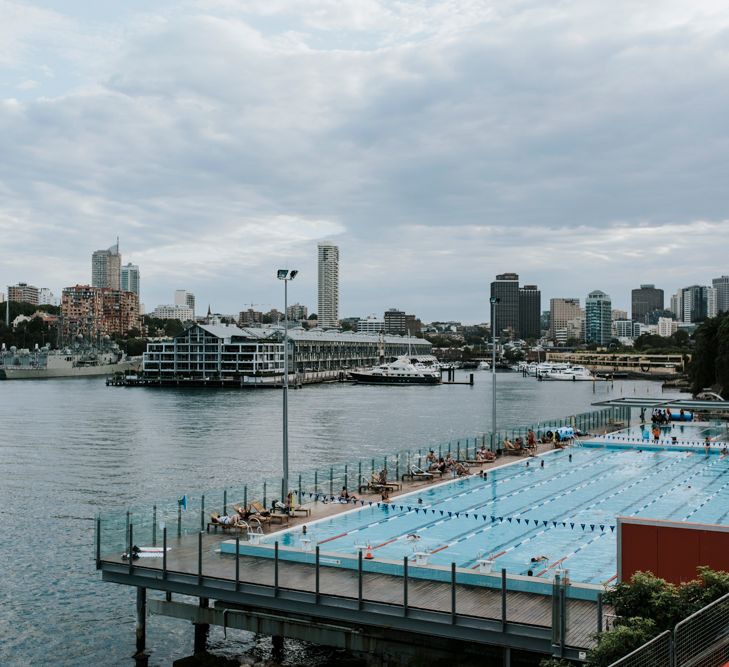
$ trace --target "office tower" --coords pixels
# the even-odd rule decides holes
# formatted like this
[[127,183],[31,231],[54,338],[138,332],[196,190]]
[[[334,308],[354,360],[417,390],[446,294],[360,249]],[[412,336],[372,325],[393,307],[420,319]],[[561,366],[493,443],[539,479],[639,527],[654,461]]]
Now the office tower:
[[718,297],[717,289],[713,287],[706,287],[707,315],[708,318],[712,318],[717,316],[718,312],[717,295]]
[[36,287],[23,282],[21,282],[16,285],[8,287],[8,301],[13,302],[25,302],[34,305],[39,305],[39,291]]
[[520,306],[518,274],[512,273],[496,275],[496,280],[491,283],[491,297],[499,300],[493,307],[493,320],[491,324],[498,338],[505,334],[509,337],[519,336],[520,327],[519,316]]
[[384,332],[391,334],[402,334],[406,333],[406,315],[405,311],[399,310],[394,308],[390,308],[384,314]]
[[139,296],[140,290],[140,281],[139,266],[129,263],[121,267],[121,290],[125,291],[133,292]]
[[318,326],[324,329],[338,327],[339,293],[339,247],[328,241],[318,242]]
[[613,320],[612,325],[614,333],[617,338],[637,339],[640,335],[640,323],[625,319],[619,319],[617,320]]
[[113,246],[105,250],[97,250],[92,255],[92,287],[107,288],[114,290],[120,290],[121,258],[119,251],[119,244],[117,238],[117,243]]
[[729,312],[729,276],[724,275],[718,278],[713,278],[712,283],[713,287],[716,291],[716,304],[717,314]]
[[681,289],[681,298],[682,312],[679,318],[686,323],[696,323],[704,321],[709,315],[709,310],[710,302],[713,298],[711,292],[714,288],[709,288],[705,286],[694,285]]
[[186,306],[192,309],[193,313],[193,318],[194,320],[195,306],[195,298],[194,294],[185,290],[176,290],[174,296],[174,301],[175,305]]
[[674,317],[678,320],[683,321],[683,293],[680,288],[671,298],[670,303],[670,310]]
[[605,345],[609,343],[611,336],[612,327],[611,312],[612,304],[609,295],[599,290],[594,290],[588,294],[586,301],[585,316],[585,338],[587,343],[595,343],[599,345]]
[[678,330],[678,322],[670,318],[662,317],[658,319],[657,328],[657,332],[659,336],[664,337],[669,337]]
[[613,321],[620,320],[629,320],[627,311],[620,309],[612,309],[611,313],[611,317]]
[[[577,298],[552,298],[550,301],[550,322],[549,337],[554,340],[560,343],[565,343],[567,339],[575,336],[568,335],[568,322],[573,322],[571,329],[572,334],[576,328],[574,321],[582,319],[584,323],[584,313],[580,305],[580,300]],[[582,340],[583,336],[579,336],[577,340]]]
[[647,323],[649,315],[652,311],[664,309],[664,290],[656,288],[654,284],[643,284],[637,289],[633,289],[631,293],[632,320],[641,323]]
[[538,339],[541,335],[541,324],[540,320],[541,308],[541,293],[536,285],[525,285],[519,289],[519,336],[523,339]]

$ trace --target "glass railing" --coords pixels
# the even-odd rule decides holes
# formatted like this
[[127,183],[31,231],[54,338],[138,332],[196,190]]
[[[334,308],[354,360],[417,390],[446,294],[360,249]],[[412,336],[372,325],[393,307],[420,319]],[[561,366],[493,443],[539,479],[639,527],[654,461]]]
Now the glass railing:
[[[549,431],[562,427],[572,427],[583,433],[589,433],[620,421],[627,423],[630,417],[630,407],[618,406],[501,430],[495,433],[478,433],[444,442],[430,443],[416,449],[406,449],[375,457],[363,458],[310,470],[294,471],[289,477],[289,488],[294,491],[298,504],[306,504],[322,494],[336,496],[343,487],[355,493],[370,480],[372,475],[386,468],[388,479],[397,480],[414,465],[423,468],[426,464],[426,457],[431,449],[440,457],[450,455],[460,460],[475,459],[477,450],[482,446],[495,451],[507,436],[513,442],[518,436],[526,441],[530,428],[540,438]],[[121,554],[132,544],[162,546],[164,529],[168,541],[190,534],[205,531],[212,512],[223,514],[233,513],[235,506],[248,506],[253,502],[258,502],[268,509],[274,500],[280,500],[285,496],[282,478],[259,479],[224,488],[121,511],[101,514],[98,518],[101,533],[97,537],[97,555]]]

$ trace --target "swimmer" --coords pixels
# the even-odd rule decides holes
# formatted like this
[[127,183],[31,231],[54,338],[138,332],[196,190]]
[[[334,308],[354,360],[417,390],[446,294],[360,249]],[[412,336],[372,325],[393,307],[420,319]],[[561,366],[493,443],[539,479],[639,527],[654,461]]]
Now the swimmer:
[[528,460],[526,463],[526,464],[527,469],[530,465],[530,463]]
[[423,502],[422,498],[418,498],[418,504],[422,504]]
[[545,555],[540,555],[542,556],[532,557],[529,562],[535,563],[545,561],[549,558]]
[[542,458],[540,465],[541,468],[544,468],[544,461]]
[[307,533],[307,527],[305,524],[302,528],[302,535],[306,535]]
[[572,462],[572,454],[570,453],[568,457],[569,462]]
[[421,536],[414,533],[413,533],[406,535],[406,539],[410,540],[411,541],[416,541],[422,538],[421,537]]

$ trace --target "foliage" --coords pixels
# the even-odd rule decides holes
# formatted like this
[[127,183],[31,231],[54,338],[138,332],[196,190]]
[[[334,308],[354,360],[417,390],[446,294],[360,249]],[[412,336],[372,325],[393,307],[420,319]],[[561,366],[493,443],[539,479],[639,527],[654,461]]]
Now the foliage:
[[186,326],[178,319],[164,319],[156,318],[146,315],[143,318],[143,322],[147,329],[148,337],[158,337],[160,336],[173,337],[185,330]]
[[692,385],[692,392],[695,394],[707,387],[718,385],[722,394],[725,398],[729,397],[729,313],[725,313],[717,317],[705,320],[694,334],[695,342],[695,349],[689,371],[689,375]]
[[545,658],[540,661],[539,667],[575,667],[575,663],[566,659],[550,658]]
[[5,343],[7,348],[14,346],[20,349],[24,348],[31,349],[37,345],[41,347],[48,343],[55,347],[58,337],[57,326],[43,322],[41,318],[35,318],[26,322],[21,322],[14,330],[12,323],[17,316],[22,315],[28,317],[39,311],[54,315],[59,314],[59,307],[50,305],[38,306],[29,303],[10,301],[9,306],[10,327],[5,326],[6,304],[0,304],[0,343]]
[[607,667],[617,660],[643,645],[657,634],[655,623],[649,619],[637,617],[625,619],[611,630],[600,635],[599,642],[596,646],[588,652],[588,664],[592,667]]
[[524,360],[525,356],[523,351],[515,348],[507,348],[504,352],[503,356],[506,361],[510,364],[514,364],[520,361]]
[[670,353],[674,352],[679,353],[684,352],[688,349],[690,341],[687,331],[680,330],[675,332],[670,337],[664,337],[653,334],[643,334],[636,339],[634,345],[635,350],[645,352],[651,351],[657,353]]

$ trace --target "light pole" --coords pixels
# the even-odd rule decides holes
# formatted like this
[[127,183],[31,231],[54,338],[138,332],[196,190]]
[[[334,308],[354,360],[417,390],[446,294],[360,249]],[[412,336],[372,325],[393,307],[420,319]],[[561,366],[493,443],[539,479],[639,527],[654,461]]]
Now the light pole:
[[495,310],[496,306],[499,302],[499,297],[490,296],[491,312],[492,346],[492,363],[491,367],[492,377],[492,452],[494,448],[494,444],[499,445],[493,441],[496,439],[496,337],[495,314]]
[[283,391],[283,466],[282,489],[282,502],[286,502],[289,489],[288,443],[288,334],[287,301],[287,292],[288,282],[294,279],[298,273],[298,270],[278,269],[277,274],[278,279],[284,281],[284,366]]

